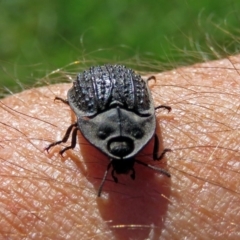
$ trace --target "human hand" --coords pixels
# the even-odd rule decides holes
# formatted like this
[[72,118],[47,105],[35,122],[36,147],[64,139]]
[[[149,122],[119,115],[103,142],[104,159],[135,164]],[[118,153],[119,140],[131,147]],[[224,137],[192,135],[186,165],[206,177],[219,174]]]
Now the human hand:
[[171,179],[144,167],[135,165],[136,178],[133,182],[128,175],[120,175],[118,184],[114,183],[109,175],[103,189],[102,197],[98,198],[96,193],[108,163],[108,158],[93,147],[79,133],[77,147],[64,153],[63,159],[58,153],[64,145],[53,147],[48,155],[43,149],[50,143],[61,139],[69,125],[75,121],[75,117],[68,106],[60,102],[54,102],[55,95],[64,98],[71,84],[62,84],[47,86],[22,92],[1,100],[0,163],[1,193],[0,197],[1,209],[0,236],[4,239],[34,238],[39,239],[148,239],[193,239],[236,239],[239,234],[240,211],[239,206],[240,181],[239,168],[240,153],[239,140],[239,101],[240,77],[239,72],[240,56],[177,69],[156,75],[156,82],[150,83],[156,105],[165,104],[172,106],[172,111],[169,115],[163,111],[156,111],[157,119],[159,123],[164,147],[171,148],[173,152],[167,153],[165,161],[153,162],[151,157],[152,141],[138,157],[145,161],[167,169],[171,174]]

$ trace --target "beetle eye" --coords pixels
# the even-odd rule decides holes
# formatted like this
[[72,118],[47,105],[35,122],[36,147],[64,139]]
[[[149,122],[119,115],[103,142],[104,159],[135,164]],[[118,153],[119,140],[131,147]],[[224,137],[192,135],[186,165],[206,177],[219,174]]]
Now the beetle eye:
[[132,134],[131,134],[134,138],[139,139],[143,137],[144,133],[140,128],[136,128],[132,129],[131,133],[132,131]]

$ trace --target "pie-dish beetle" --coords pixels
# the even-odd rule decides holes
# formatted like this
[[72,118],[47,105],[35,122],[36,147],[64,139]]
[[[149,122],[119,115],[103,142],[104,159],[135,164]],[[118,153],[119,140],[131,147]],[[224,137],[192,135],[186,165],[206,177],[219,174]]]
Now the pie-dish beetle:
[[72,138],[71,145],[60,151],[61,156],[66,150],[74,148],[76,144],[77,132],[79,129],[87,140],[110,158],[109,162],[98,191],[98,196],[100,196],[108,171],[112,167],[111,175],[115,182],[119,182],[115,174],[126,174],[131,172],[131,178],[135,180],[135,175],[134,164],[137,163],[153,169],[169,177],[171,176],[166,170],[156,167],[135,159],[136,154],[140,152],[153,137],[154,139],[153,160],[161,160],[170,149],[164,149],[162,153],[158,157],[159,141],[156,131],[156,121],[155,110],[161,108],[171,111],[171,107],[164,105],[154,107],[152,96],[147,84],[148,80],[156,78],[152,76],[145,81],[141,77],[132,70],[122,65],[105,65],[103,66],[95,66],[77,75],[77,79],[73,82],[73,86],[68,92],[66,100],[57,97],[56,99],[60,100],[69,105],[76,115],[77,121],[68,128],[62,140],[50,144],[46,149],[47,151],[52,147],[58,144],[66,142],[72,132]]

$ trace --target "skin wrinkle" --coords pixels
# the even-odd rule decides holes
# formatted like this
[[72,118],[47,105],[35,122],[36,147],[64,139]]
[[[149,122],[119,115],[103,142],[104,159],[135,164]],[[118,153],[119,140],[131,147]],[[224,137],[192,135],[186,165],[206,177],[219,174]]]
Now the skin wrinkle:
[[[166,182],[164,177],[152,178],[160,175],[136,165],[137,178],[134,182],[128,176],[120,176],[120,184],[113,183],[110,175],[103,189],[104,193],[101,199],[96,198],[96,191],[108,161],[102,154],[90,147],[79,133],[78,140],[81,144],[79,148],[66,152],[63,159],[57,152],[70,143],[55,147],[47,154],[42,150],[51,142],[61,139],[67,127],[75,120],[68,106],[53,100],[55,96],[65,97],[71,85],[65,84],[30,90],[3,100],[5,107],[0,103],[1,128],[6,127],[1,133],[0,142],[5,152],[14,148],[16,152],[7,158],[0,153],[0,163],[5,167],[1,169],[0,179],[3,189],[0,194],[0,211],[3,219],[0,223],[0,229],[6,229],[0,236],[23,237],[43,236],[54,239],[83,239],[110,239],[117,239],[139,233],[143,237],[147,238],[152,222],[146,222],[146,228],[134,232],[130,227],[112,228],[124,224],[123,219],[112,213],[116,211],[119,215],[128,204],[135,212],[126,212],[125,216],[136,215],[136,222],[133,218],[129,224],[138,224],[138,212],[140,208],[132,208],[140,202],[144,201],[144,210],[161,217],[158,227],[161,231],[154,230],[155,236],[161,235],[161,239],[213,239],[218,236],[222,239],[236,239],[240,217],[239,196],[240,191],[239,180],[239,166],[235,164],[239,159],[239,145],[235,139],[239,139],[239,87],[240,76],[233,64],[240,62],[239,58],[231,57],[231,64],[228,59],[214,62],[195,65],[189,68],[182,68],[157,75],[157,81],[151,84],[156,106],[165,103],[171,106],[173,110],[169,115],[164,111],[157,111],[157,118],[160,124],[164,147],[170,147],[173,151],[167,154],[167,165],[152,161],[150,148],[140,154],[145,162],[168,168],[172,176],[170,182]],[[168,205],[160,203],[162,193]],[[154,198],[158,202],[159,208],[152,201],[153,207],[149,204]],[[167,206],[167,211],[159,214],[160,209]],[[169,194],[162,191],[168,187],[172,190]],[[17,207],[17,212],[12,211],[10,206]],[[86,170],[81,166],[81,162],[87,165]],[[85,149],[83,156],[78,155]],[[15,141],[20,137],[22,141]],[[224,70],[223,66],[230,68]],[[132,191],[137,191],[135,196]],[[140,193],[143,188],[144,194]],[[230,91],[229,86],[233,86]],[[29,105],[31,110],[29,115]]]
[[[28,203],[27,201],[27,205],[28,207]],[[55,191],[58,192],[58,191],[59,190]],[[52,192],[52,187],[51,190]],[[17,198],[18,198],[18,197],[17,196]]]

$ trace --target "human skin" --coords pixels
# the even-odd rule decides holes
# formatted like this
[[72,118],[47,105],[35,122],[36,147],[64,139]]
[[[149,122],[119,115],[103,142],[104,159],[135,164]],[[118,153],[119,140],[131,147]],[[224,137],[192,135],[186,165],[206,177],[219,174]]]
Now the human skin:
[[172,149],[162,161],[152,161],[153,140],[147,146],[136,158],[167,170],[171,173],[171,179],[143,166],[135,164],[136,178],[133,182],[129,175],[118,175],[119,184],[113,182],[110,171],[104,184],[101,198],[97,196],[97,191],[109,161],[107,157],[88,143],[79,131],[77,145],[74,149],[66,151],[62,158],[58,152],[65,146],[69,145],[71,141],[51,148],[49,152],[43,151],[49,144],[62,138],[68,126],[77,120],[67,104],[53,100],[56,96],[64,98],[71,84],[60,84],[31,89],[2,99],[0,103],[0,189],[0,239],[239,239],[240,235],[240,148],[239,144],[240,108],[240,75],[238,71],[240,67],[240,55],[216,61],[204,63],[156,74],[156,80],[149,83],[156,106],[162,104],[173,107],[170,113],[160,109],[156,112],[158,126],[157,132],[161,139],[160,153],[164,147]]

